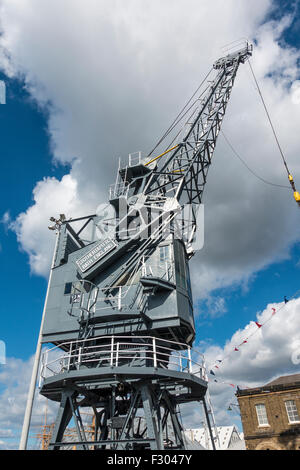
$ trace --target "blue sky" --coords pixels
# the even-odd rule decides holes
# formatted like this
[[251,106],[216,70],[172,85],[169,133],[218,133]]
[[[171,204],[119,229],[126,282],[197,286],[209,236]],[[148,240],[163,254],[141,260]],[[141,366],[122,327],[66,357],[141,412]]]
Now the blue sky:
[[[0,202],[0,214],[4,215],[8,211],[12,221],[32,203],[32,192],[37,182],[46,177],[52,176],[58,179],[69,172],[69,166],[54,161],[48,130],[48,116],[47,108],[38,106],[26,90],[24,80],[8,78],[2,71],[0,78],[6,82],[6,104],[0,107],[2,158],[1,186],[4,196]],[[15,233],[7,229],[5,224],[0,224],[1,255],[2,265],[7,268],[1,274],[1,286],[7,294],[2,301],[2,309],[5,320],[2,324],[0,338],[6,342],[8,355],[25,359],[35,351],[35,342],[38,332],[46,285],[45,279],[30,272],[27,254],[20,249]],[[246,289],[242,286],[215,290],[214,295],[223,297],[226,301],[226,309],[230,314],[230,322],[227,314],[211,319],[200,319],[201,337],[222,344],[238,329],[255,316],[256,312],[263,310],[269,301],[281,301],[285,295],[292,296],[298,289],[298,283],[300,251],[299,244],[295,244],[287,261],[276,263],[254,274]],[[299,16],[296,14],[294,21],[284,33],[284,40],[294,47],[299,45]],[[300,7],[291,2],[278,2],[279,8],[272,11],[265,19],[277,19],[285,13]],[[199,302],[196,312],[207,310],[205,302]],[[274,159],[279,159],[279,155],[274,154]]]
[[[195,88],[196,78],[205,76],[222,45],[247,34],[255,39],[253,63],[269,105],[298,188],[300,184],[299,143],[297,132],[300,123],[299,108],[291,104],[289,88],[300,79],[299,67],[300,25],[299,2],[262,0],[254,11],[245,0],[237,11],[232,0],[225,3],[214,0],[221,13],[216,16],[213,6],[203,13],[198,5],[194,16],[187,19],[191,35],[178,38],[175,33],[185,11],[178,1],[172,10],[151,1],[143,29],[139,29],[141,12],[137,3],[129,13],[123,11],[119,1],[117,10],[97,10],[106,2],[90,0],[91,10],[82,26],[84,34],[79,38],[78,28],[83,14],[81,2],[65,0],[64,24],[55,24],[60,3],[56,0],[45,2],[45,11],[33,0],[34,10],[4,1],[7,13],[3,17],[4,37],[10,63],[2,55],[0,79],[6,81],[6,105],[0,105],[2,168],[0,175],[2,194],[0,201],[0,257],[1,263],[0,282],[2,295],[0,339],[6,342],[7,357],[27,362],[35,351],[47,283],[47,264],[52,255],[47,232],[48,216],[70,210],[69,216],[85,214],[99,202],[114,179],[117,166],[115,155],[151,148]],[[207,187],[206,213],[209,232],[208,249],[198,257],[199,276],[194,294],[198,344],[202,344],[210,360],[222,352],[225,344],[270,304],[283,302],[284,295],[291,299],[299,289],[300,249],[299,212],[291,192],[265,186],[234,158],[220,140]],[[251,168],[272,181],[287,184],[286,174],[257,96],[251,93],[246,70],[240,70],[224,124],[226,131]],[[25,231],[23,224],[19,228],[20,241],[9,226],[23,212],[25,222],[36,221],[36,232],[42,243],[34,248],[45,262],[38,264],[32,261],[29,243],[35,229]],[[32,197],[38,183],[50,200],[56,196],[48,189],[50,176],[59,191],[69,190],[70,202],[53,200],[53,213],[47,212],[39,195]],[[216,234],[224,229],[224,233],[233,233],[236,239],[226,241],[221,249],[221,261],[215,259],[209,243],[221,243]],[[249,372],[249,383],[268,381],[274,370],[269,364],[264,370]],[[218,194],[223,198],[224,211],[217,225],[214,215],[220,212]],[[208,297],[200,299],[197,287],[203,280]],[[199,46],[212,36],[210,47],[203,49],[199,61]],[[199,31],[202,14],[208,15],[211,20]],[[218,422],[226,424],[226,416],[221,409]],[[170,15],[169,27],[163,31],[165,15]],[[33,219],[29,207],[35,207],[39,218]],[[235,398],[225,391],[222,403]],[[288,360],[281,370],[293,371]],[[239,380],[238,371],[231,369],[234,380]],[[57,26],[57,41],[50,30]],[[0,392],[6,390],[7,383],[1,383]],[[242,242],[249,232],[248,245]],[[229,381],[231,372],[226,371],[225,379]],[[8,369],[0,364],[0,373]],[[19,37],[12,33],[19,28]],[[122,26],[115,30],[115,22]],[[279,86],[274,77],[280,77]],[[215,313],[215,305],[221,305]]]
[[274,3],[275,7],[273,11],[269,15],[270,18],[276,20],[280,19],[284,14],[289,13],[294,14],[294,19],[288,30],[285,31],[283,35],[285,41],[294,47],[299,47],[300,43],[299,28],[300,28],[299,5],[299,1],[283,0],[277,0]]
[[[22,80],[9,79],[2,73],[0,77],[6,84],[6,105],[0,106],[0,112],[3,155],[3,170],[1,174],[1,187],[6,197],[1,199],[0,212],[2,216],[8,211],[13,220],[32,203],[32,192],[36,182],[50,175],[59,179],[68,172],[69,167],[58,163],[53,163],[49,136],[47,131],[48,115],[43,109],[38,107],[26,91]],[[5,320],[2,324],[0,337],[6,344],[8,356],[26,359],[35,352],[35,343],[38,333],[47,282],[44,278],[31,273],[27,254],[20,249],[15,233],[8,229],[3,222],[0,226],[1,242],[1,260],[6,269],[1,275],[1,286],[7,294],[3,300],[2,309]],[[196,303],[195,312],[201,340],[218,342],[221,346],[239,328],[243,327],[250,320],[255,318],[257,312],[262,311],[270,301],[281,302],[286,295],[289,299],[299,290],[300,244],[295,244],[288,260],[274,264],[254,274],[247,285],[216,290],[212,293],[225,299],[227,314],[209,316],[205,314],[208,305],[205,301]],[[291,194],[291,204],[295,203]],[[273,158],[280,158],[277,154]]]
[[[5,81],[6,87],[6,104],[0,107],[2,153],[2,170],[0,176],[3,197],[0,202],[0,212],[2,216],[9,211],[10,216],[13,220],[32,203],[32,192],[36,182],[47,176],[55,176],[59,178],[65,173],[66,169],[63,165],[54,165],[52,161],[47,130],[47,114],[37,107],[24,88],[24,81],[10,79],[2,73],[0,79]],[[31,274],[27,255],[20,249],[15,233],[9,230],[6,225],[0,223],[1,263],[5,268],[1,275],[2,292],[6,293],[2,303],[1,309],[4,320],[2,323],[0,337],[6,344],[6,355],[25,359],[35,352],[35,344],[38,333],[46,286],[46,279]]]

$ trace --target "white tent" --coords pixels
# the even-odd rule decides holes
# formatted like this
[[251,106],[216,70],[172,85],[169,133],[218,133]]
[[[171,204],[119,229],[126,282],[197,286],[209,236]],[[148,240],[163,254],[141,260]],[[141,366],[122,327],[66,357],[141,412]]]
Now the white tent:
[[[221,426],[217,427],[218,436],[220,445],[216,444],[217,450],[245,450],[245,444],[236,427],[234,425],[230,426]],[[207,427],[203,427],[201,428],[188,429],[184,431],[186,436],[191,442],[197,442],[204,448],[208,450],[212,450],[212,447]]]

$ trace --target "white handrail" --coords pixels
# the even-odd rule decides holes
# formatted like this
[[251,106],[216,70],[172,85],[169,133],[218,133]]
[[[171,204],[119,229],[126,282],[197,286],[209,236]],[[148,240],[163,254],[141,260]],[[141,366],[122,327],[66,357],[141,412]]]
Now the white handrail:
[[[200,378],[205,378],[204,360],[200,356],[200,361],[192,359],[192,351],[191,347],[177,342],[149,336],[114,336],[92,338],[85,340],[71,341],[63,344],[65,351],[57,346],[43,352],[40,386],[42,379],[83,367],[88,367],[94,363],[104,367],[120,367],[124,365],[128,367],[146,367],[163,368],[178,371],[182,373],[199,374]],[[105,343],[95,344],[96,340]],[[94,344],[88,342],[93,340]],[[58,351],[62,354],[57,355]]]
[[[140,339],[138,340],[145,339],[150,339],[150,340],[154,337],[150,336],[137,336],[135,337],[131,335],[118,336],[112,335],[107,335],[109,336],[95,337],[94,337],[82,340],[77,340],[76,342],[77,346],[80,343],[94,342],[98,340],[105,340],[113,338],[119,338],[123,340],[126,339]],[[180,348],[176,348],[176,350],[182,349],[183,350],[187,350],[189,346],[184,343],[174,341],[162,338],[155,338],[157,339],[161,342],[172,344],[178,346],[180,346]],[[74,341],[69,341],[61,343],[59,346],[54,346],[53,348],[47,349],[48,352],[52,351],[55,349],[65,349],[67,345],[71,345],[75,341],[73,340]],[[194,351],[198,352],[197,348],[193,348],[193,352]],[[202,353],[200,352],[199,351],[200,356],[204,357]]]
[[192,373],[191,357],[191,349],[189,345],[188,349],[188,353],[189,367],[189,372]]
[[154,337],[152,341],[153,351],[153,357],[154,367],[157,368],[157,363],[156,348],[156,340]]
[[111,341],[111,359],[110,364],[112,368],[113,365],[113,357],[114,341],[114,336],[112,336]]

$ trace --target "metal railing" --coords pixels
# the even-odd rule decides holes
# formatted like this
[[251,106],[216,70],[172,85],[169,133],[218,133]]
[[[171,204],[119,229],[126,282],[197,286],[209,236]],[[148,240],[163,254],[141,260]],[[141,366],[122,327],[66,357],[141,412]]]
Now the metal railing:
[[143,257],[141,263],[141,275],[144,277],[157,277],[171,282],[175,282],[173,262],[167,260],[159,262],[158,260],[152,260],[151,257],[147,258],[148,257]]
[[129,183],[126,181],[121,181],[123,182],[118,182],[110,185],[109,188],[109,200],[117,198],[122,195],[126,195],[129,187]]
[[[110,185],[109,190],[109,200],[116,198],[122,195],[126,195],[129,188],[129,183],[130,182],[126,181],[127,169],[131,167],[136,166],[144,162],[143,156],[141,151],[137,151],[139,152],[129,153],[128,160],[123,167],[125,171],[125,178],[121,179],[118,172],[117,180],[115,183]],[[121,168],[121,160],[119,160],[119,173]]]
[[128,159],[128,163],[129,167],[131,167],[139,164],[142,163],[142,152],[140,151],[136,152],[134,152],[129,154]]
[[[132,302],[126,303],[125,300],[130,289],[135,288],[139,280],[139,276],[148,277],[157,277],[170,282],[174,282],[174,274],[173,263],[169,261],[165,261],[160,263],[156,262],[152,262],[151,258],[147,259],[144,256],[135,281],[133,280],[131,284],[119,286],[111,286],[108,293],[108,287],[99,287],[88,281],[83,280],[75,281],[72,285],[72,290],[70,296],[70,306],[68,312],[70,316],[79,317],[84,312],[95,315],[97,311],[104,310],[111,308],[120,311],[130,305],[132,306]],[[140,299],[135,298],[138,305]]]
[[43,352],[40,379],[40,387],[43,380],[61,373],[82,369],[107,367],[111,368],[125,366],[135,369],[143,367],[149,367],[157,369],[161,368],[194,375],[205,380],[206,375],[204,364],[204,358],[201,354],[185,344],[154,337],[146,336],[104,336],[85,340],[72,341],[61,344],[60,347],[56,346]]

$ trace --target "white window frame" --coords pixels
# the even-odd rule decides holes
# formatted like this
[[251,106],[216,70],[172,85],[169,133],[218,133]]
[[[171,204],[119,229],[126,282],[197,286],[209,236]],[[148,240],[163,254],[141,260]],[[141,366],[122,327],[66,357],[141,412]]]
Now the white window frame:
[[[285,402],[285,406],[288,418],[289,424],[291,424],[300,423],[300,419],[297,407],[295,400],[291,400],[286,400]],[[294,418],[297,417],[296,419]]]
[[170,249],[169,245],[163,245],[159,247],[159,261],[161,262],[165,262],[169,261],[170,257]]
[[266,407],[264,403],[259,403],[255,404],[256,413],[259,427],[268,427],[269,425]]

